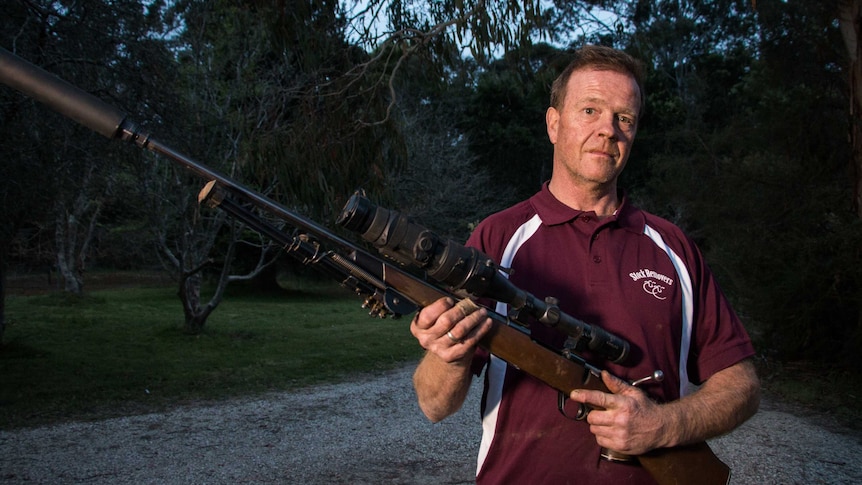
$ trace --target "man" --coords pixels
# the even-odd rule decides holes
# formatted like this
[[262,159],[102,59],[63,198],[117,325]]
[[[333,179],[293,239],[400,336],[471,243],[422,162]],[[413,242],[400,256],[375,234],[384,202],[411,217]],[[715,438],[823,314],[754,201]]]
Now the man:
[[[477,472],[477,483],[581,483],[585,484],[654,483],[646,471],[635,465],[612,462],[600,458],[601,447],[634,456],[655,449],[702,441],[730,431],[755,413],[759,404],[759,382],[749,358],[755,353],[750,341],[695,245],[675,225],[635,208],[617,188],[617,179],[626,165],[644,103],[641,65],[626,54],[606,47],[585,46],[552,86],[551,104],[546,114],[547,132],[554,149],[552,178],[535,196],[481,222],[468,242],[512,270],[512,283],[538,297],[555,296],[564,312],[625,338],[632,344],[631,356],[623,363],[595,362],[608,370],[602,377],[610,392],[574,390],[569,400],[598,408],[588,413],[587,424],[569,419],[558,412],[556,391],[475,346],[492,325],[483,308],[468,315],[446,298],[424,308],[412,321],[411,331],[427,352],[414,373],[414,383],[420,407],[429,419],[436,422],[459,410],[474,376],[486,370],[482,406],[483,434]],[[565,337],[537,323],[531,330],[534,339],[559,349]],[[634,387],[628,383],[650,375],[660,369],[666,377]]]

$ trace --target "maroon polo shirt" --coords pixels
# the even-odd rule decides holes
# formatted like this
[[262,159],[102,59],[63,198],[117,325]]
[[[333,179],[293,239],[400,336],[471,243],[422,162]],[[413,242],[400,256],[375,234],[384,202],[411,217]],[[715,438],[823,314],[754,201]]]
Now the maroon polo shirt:
[[[590,324],[599,326],[631,342],[631,356],[619,366],[584,354],[591,363],[629,381],[648,376],[655,370],[664,371],[665,381],[643,386],[652,398],[660,402],[678,399],[691,383],[700,384],[715,373],[755,354],[749,337],[719,287],[697,247],[680,229],[667,221],[635,208],[625,198],[616,215],[599,219],[594,212],[576,211],[556,200],[546,186],[530,199],[483,220],[467,242],[513,270],[509,278],[515,285],[542,299],[548,296],[557,297],[561,310]],[[587,424],[567,419],[557,411],[557,391],[480,350],[473,367],[477,375],[485,368],[485,388],[482,401],[483,437],[477,471],[477,483],[501,483],[536,484],[579,483],[586,484],[655,483],[641,467],[604,461]],[[565,336],[536,323],[532,329],[532,337],[556,348],[562,344]]]

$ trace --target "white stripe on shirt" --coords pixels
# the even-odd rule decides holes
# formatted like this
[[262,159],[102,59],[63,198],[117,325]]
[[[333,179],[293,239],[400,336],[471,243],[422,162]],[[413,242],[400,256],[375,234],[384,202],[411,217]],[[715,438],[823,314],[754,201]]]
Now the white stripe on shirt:
[[687,362],[690,348],[693,323],[693,289],[690,276],[682,258],[671,249],[656,230],[645,224],[644,234],[652,239],[654,243],[668,255],[675,269],[681,285],[682,295],[682,333],[680,345],[679,379],[680,385],[680,397],[685,396],[690,389],[687,368]]
[[[502,399],[502,394],[507,366],[506,362],[491,354],[490,362],[486,371],[487,389],[485,397],[485,412],[482,419],[483,433],[478,455],[476,475],[478,475],[487,456],[494,437],[499,407]],[[542,222],[538,215],[534,215],[531,219],[520,226],[509,241],[499,263],[502,268],[510,268],[517,252],[523,244],[531,238],[539,228]],[[507,304],[497,302],[496,312],[502,315],[508,315]],[[504,277],[509,278],[506,273],[500,272]]]

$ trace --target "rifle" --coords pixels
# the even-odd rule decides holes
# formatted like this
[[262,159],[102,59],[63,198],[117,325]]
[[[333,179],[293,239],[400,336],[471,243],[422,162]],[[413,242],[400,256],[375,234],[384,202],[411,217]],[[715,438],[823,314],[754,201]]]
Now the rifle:
[[[161,143],[142,131],[121,111],[0,47],[0,81],[107,138],[129,142],[163,156],[206,181],[198,200],[226,212],[252,229],[280,244],[289,255],[333,277],[365,299],[363,305],[378,317],[407,315],[444,297],[463,302],[473,298],[486,298],[508,304],[514,311],[507,316],[488,310],[494,327],[479,343],[481,347],[557,390],[562,398],[577,388],[609,392],[601,379],[601,369],[587,362],[578,352],[589,349],[593,354],[620,363],[628,354],[629,344],[623,339],[562,312],[553,298],[541,300],[511,284],[491,258],[478,251],[441,237],[397,212],[376,206],[360,192],[352,195],[335,223],[359,234],[375,247],[384,258],[376,256],[310,220],[216,172]],[[705,442],[657,450],[634,458],[610,452],[608,459],[636,459],[660,485],[727,484],[731,470],[717,458]],[[567,336],[567,342],[562,351],[549,348],[532,340],[528,334],[531,321],[557,328]],[[295,228],[293,235],[259,217],[254,209],[263,211]],[[583,419],[589,411],[582,406],[575,419]]]

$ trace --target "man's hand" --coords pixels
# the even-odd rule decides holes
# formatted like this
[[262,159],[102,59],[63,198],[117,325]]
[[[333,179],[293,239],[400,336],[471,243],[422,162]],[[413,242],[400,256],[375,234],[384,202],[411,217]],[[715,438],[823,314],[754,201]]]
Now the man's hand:
[[411,331],[422,347],[434,354],[447,364],[471,359],[477,343],[492,326],[486,309],[479,307],[469,300],[462,300],[456,304],[451,298],[442,298],[421,310],[411,322]]
[[569,397],[574,401],[583,403],[593,408],[587,416],[587,421],[590,425],[590,430],[595,436],[599,446],[621,453],[631,455],[638,455],[664,445],[660,440],[664,435],[663,414],[660,405],[653,401],[641,390],[612,375],[606,371],[602,371],[602,380],[612,393],[608,393],[592,390],[574,390]]
[[678,446],[707,440],[733,430],[756,412],[759,404],[759,381],[754,367],[750,360],[744,360],[714,374],[702,384],[698,390],[678,400],[660,404],[653,401],[641,390],[603,371],[602,380],[611,393],[589,390],[574,390],[569,398],[594,408],[586,418],[600,446],[623,454],[638,455],[657,448]]
[[485,310],[468,301],[463,301],[456,304],[451,298],[443,298],[424,308],[414,318],[411,324],[411,332],[427,351],[414,374],[414,384],[420,408],[432,422],[437,422],[457,411],[465,400],[471,379],[470,368],[477,343],[494,325]]

